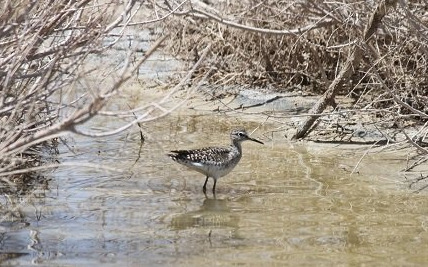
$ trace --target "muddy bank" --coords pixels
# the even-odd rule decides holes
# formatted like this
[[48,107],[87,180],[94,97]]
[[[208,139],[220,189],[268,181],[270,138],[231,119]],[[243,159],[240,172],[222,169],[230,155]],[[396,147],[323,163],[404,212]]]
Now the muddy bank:
[[[293,136],[294,131],[305,118],[309,116],[308,112],[321,96],[305,94],[300,91],[288,93],[277,93],[265,88],[248,89],[235,87],[212,88],[208,86],[197,93],[197,95],[189,100],[188,107],[199,111],[216,112],[228,114],[259,115],[259,117],[265,117],[267,121],[271,120],[283,125],[280,129],[284,131],[287,138]],[[314,128],[305,140],[314,142],[371,145],[381,145],[392,144],[406,141],[406,137],[403,132],[394,121],[387,119],[383,122],[376,123],[379,119],[376,114],[366,111],[352,109],[354,99],[343,97],[337,97],[336,102],[338,106],[335,110],[331,108],[320,116]],[[416,123],[406,125],[406,133],[410,135],[415,134],[423,126]]]

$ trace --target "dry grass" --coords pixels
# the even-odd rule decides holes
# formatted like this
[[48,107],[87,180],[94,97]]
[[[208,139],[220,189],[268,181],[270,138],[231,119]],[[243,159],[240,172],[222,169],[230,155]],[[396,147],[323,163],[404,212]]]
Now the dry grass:
[[[198,1],[194,1],[193,5],[182,9],[182,16],[178,24],[176,17],[170,20],[169,28],[178,41],[171,46],[171,51],[190,60],[197,58],[198,51],[208,43],[212,44],[212,53],[210,59],[205,66],[205,71],[214,65],[218,70],[211,77],[211,83],[224,85],[237,84],[252,86],[274,85],[275,90],[286,91],[301,89],[318,94],[324,92],[329,83],[336,77],[341,67],[349,56],[354,46],[360,45],[361,37],[370,15],[376,6],[369,2],[344,1],[340,2],[302,1],[256,1],[220,2],[216,4],[204,5]],[[391,84],[397,84],[393,81],[401,80],[400,86],[393,89],[398,91],[421,88],[413,94],[424,95],[428,82],[426,74],[427,68],[426,38],[428,9],[423,1],[414,1],[406,5],[400,4],[384,18],[381,28],[376,31],[371,39],[371,44],[380,58],[372,58],[368,52],[348,83],[341,90],[341,94],[349,94],[361,105],[367,104],[366,100],[373,100],[379,94],[369,94],[373,90],[380,91],[377,79],[371,72],[374,67],[380,71],[381,77],[388,78]],[[423,101],[418,96],[414,101]]]

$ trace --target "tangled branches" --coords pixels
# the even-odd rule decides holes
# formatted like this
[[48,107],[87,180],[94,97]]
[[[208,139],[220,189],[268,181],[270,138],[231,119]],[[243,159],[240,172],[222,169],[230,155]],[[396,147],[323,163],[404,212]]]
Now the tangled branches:
[[[109,73],[103,85],[94,87],[86,82],[87,77],[100,68],[94,64],[87,64],[95,61],[93,55],[102,55],[111,49],[122,39],[124,30],[133,20],[136,13],[142,6],[136,1],[114,1],[102,3],[90,0],[66,1],[41,1],[25,0],[15,1],[7,0],[0,8],[0,176],[24,179],[26,173],[39,166],[41,152],[45,149],[55,149],[56,138],[67,132],[83,133],[76,127],[96,116],[105,107],[107,102],[135,72],[167,36],[161,38],[138,60],[134,60],[137,48],[123,56],[120,65],[105,71]],[[151,13],[146,19],[151,20]]]
[[[312,112],[316,116],[296,138],[304,137],[326,107],[339,108],[334,101],[335,96],[339,94],[352,99],[352,109],[357,110],[375,110],[373,119],[389,120],[393,126],[402,117],[425,121],[427,117],[428,74],[428,23],[427,19],[428,10],[424,1],[410,1],[384,0],[375,5],[369,1],[362,2],[348,1],[337,2],[307,1],[245,1],[237,3],[226,2],[205,4],[199,1],[193,1],[180,9],[181,21],[170,25],[171,33],[180,41],[171,46],[171,50],[181,55],[188,55],[191,50],[196,59],[200,48],[209,42],[213,47],[213,52],[209,61],[205,68],[216,66],[216,73],[210,77],[212,83],[221,85],[238,84],[244,86],[272,86],[278,92],[300,91],[319,94],[330,93],[321,108]],[[335,88],[332,93],[327,88]]]

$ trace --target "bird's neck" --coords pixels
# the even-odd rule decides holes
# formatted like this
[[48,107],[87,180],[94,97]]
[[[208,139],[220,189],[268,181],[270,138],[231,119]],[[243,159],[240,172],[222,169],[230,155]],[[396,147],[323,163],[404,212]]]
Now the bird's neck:
[[232,141],[232,146],[236,148],[239,152],[240,155],[242,152],[241,142],[237,141]]

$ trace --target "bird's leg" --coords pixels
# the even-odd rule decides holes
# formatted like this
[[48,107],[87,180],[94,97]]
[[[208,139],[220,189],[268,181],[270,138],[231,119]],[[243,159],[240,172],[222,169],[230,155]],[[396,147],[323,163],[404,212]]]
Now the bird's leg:
[[203,193],[206,194],[206,187],[208,180],[209,176],[207,176],[203,187]]
[[212,191],[214,196],[215,196],[215,191],[217,179],[214,179],[214,183]]

